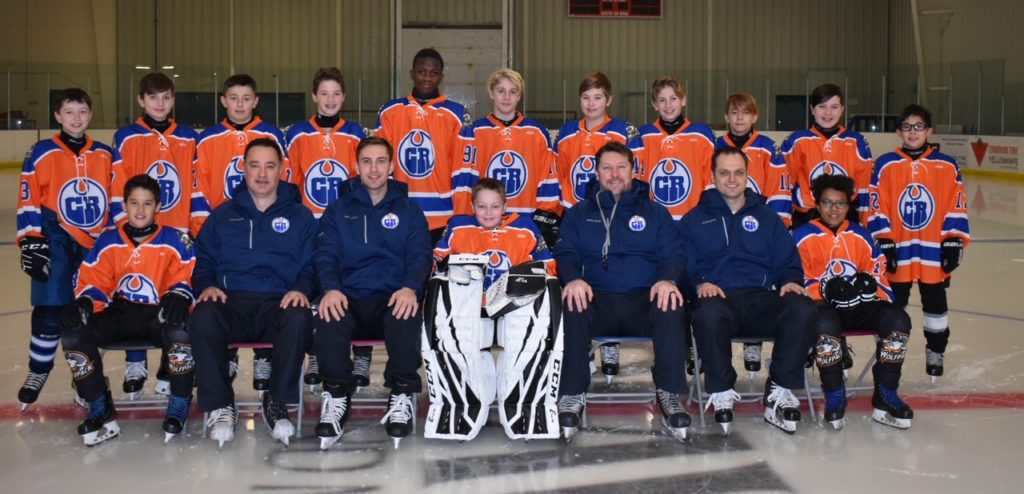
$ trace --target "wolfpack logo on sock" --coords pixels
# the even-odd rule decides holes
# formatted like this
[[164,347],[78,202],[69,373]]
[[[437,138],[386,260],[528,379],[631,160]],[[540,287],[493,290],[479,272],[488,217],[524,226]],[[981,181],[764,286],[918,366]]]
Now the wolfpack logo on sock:
[[92,374],[94,370],[94,366],[91,360],[88,356],[81,352],[75,351],[65,351],[65,357],[72,374],[74,380],[78,381]]
[[224,182],[224,194],[229,200],[234,198],[233,195],[237,186],[244,181],[244,162],[242,156],[235,156],[225,169]]
[[503,151],[494,155],[487,166],[487,175],[501,182],[506,187],[506,194],[508,198],[514,198],[520,195],[523,191],[529,179],[529,171],[526,163],[523,157],[518,153],[514,151]]
[[69,225],[84,229],[90,229],[100,225],[106,218],[108,203],[107,193],[99,183],[90,178],[83,177],[70,180],[60,189],[59,200],[60,214]]
[[425,178],[433,172],[436,162],[436,154],[433,142],[429,134],[422,130],[414,129],[401,140],[398,150],[399,164],[404,172],[411,178]]
[[902,363],[905,359],[909,338],[908,334],[900,332],[893,332],[883,340],[879,354],[879,362],[886,363]]
[[582,155],[574,163],[571,169],[572,191],[574,198],[578,201],[584,200],[585,196],[587,183],[596,178],[596,164],[594,156],[588,155]]
[[920,184],[910,183],[899,197],[899,210],[900,218],[905,228],[912,231],[921,230],[929,225],[935,213],[935,201],[933,196],[927,188]]
[[304,188],[306,197],[313,204],[324,209],[338,199],[341,183],[349,178],[348,170],[339,162],[332,159],[322,159],[313,163],[306,173]]
[[175,375],[184,375],[191,371],[194,367],[194,362],[191,345],[179,343],[173,343],[168,350],[167,354],[168,362],[168,373]]
[[816,344],[815,351],[815,361],[819,367],[827,367],[835,365],[842,360],[842,351],[839,339],[830,335],[820,335]]
[[119,281],[118,286],[115,292],[125,299],[133,303],[152,304],[158,303],[159,297],[154,283],[147,277],[138,273],[132,273],[125,276]]
[[693,189],[692,177],[688,168],[681,160],[671,158],[661,160],[657,163],[651,173],[650,183],[653,197],[658,202],[666,206],[674,206],[685,202],[689,197]]
[[178,204],[181,198],[182,192],[181,179],[178,170],[174,165],[167,161],[160,160],[153,163],[148,169],[146,174],[157,180],[160,187],[160,201],[161,203],[160,212],[168,211]]

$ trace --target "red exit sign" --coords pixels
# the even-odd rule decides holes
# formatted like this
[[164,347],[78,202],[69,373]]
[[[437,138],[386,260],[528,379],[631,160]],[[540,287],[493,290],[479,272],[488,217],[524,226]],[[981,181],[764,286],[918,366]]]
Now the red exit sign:
[[608,17],[631,18],[660,18],[662,14],[662,0],[568,0],[568,16],[573,17]]

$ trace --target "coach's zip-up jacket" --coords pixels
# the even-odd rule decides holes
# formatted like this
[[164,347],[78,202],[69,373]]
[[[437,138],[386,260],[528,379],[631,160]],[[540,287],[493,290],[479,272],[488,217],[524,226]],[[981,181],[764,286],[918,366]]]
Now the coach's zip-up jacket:
[[[587,199],[566,211],[554,253],[560,277],[565,284],[581,278],[595,290],[609,293],[626,294],[647,291],[659,280],[675,281],[681,277],[686,262],[683,245],[671,216],[666,208],[649,199],[649,188],[646,182],[634,180],[631,190],[622,194],[616,209],[613,195],[600,187],[595,178],[588,186]],[[606,259],[602,252],[606,232],[601,210],[610,223],[610,240]]]
[[295,185],[282,182],[278,185],[276,201],[263,212],[258,210],[244,182],[235,189],[235,198],[217,208],[204,225],[195,243],[197,261],[192,280],[195,293],[200,293],[208,287],[215,286],[227,291],[241,291],[282,295],[294,289],[312,297],[315,288],[313,254],[317,223],[311,212],[302,204],[298,189]]
[[406,184],[389,179],[385,197],[375,206],[360,179],[356,177],[342,184],[340,198],[326,209],[320,221],[320,229],[316,242],[315,262],[322,290],[339,290],[351,297],[362,298],[389,296],[400,288],[408,287],[422,296],[424,285],[430,273],[433,261],[427,221],[420,206],[409,197]]
[[688,280],[696,287],[705,282],[713,283],[724,290],[748,288],[776,289],[789,282],[803,284],[803,273],[799,255],[795,243],[775,211],[765,205],[763,197],[749,189],[745,189],[745,205],[734,214],[717,188],[705,191],[698,206],[680,220],[679,227],[686,246]]

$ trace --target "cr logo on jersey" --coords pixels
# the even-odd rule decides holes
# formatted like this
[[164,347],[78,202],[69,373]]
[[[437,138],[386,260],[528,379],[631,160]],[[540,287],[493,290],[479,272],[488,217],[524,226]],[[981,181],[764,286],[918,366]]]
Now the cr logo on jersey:
[[845,259],[832,259],[826,266],[825,271],[822,275],[820,281],[822,282],[835,277],[840,277],[851,280],[858,271],[857,266]]
[[819,163],[815,166],[812,169],[809,176],[810,182],[822,175],[834,175],[849,176],[846,170],[838,164],[834,162],[826,160]]
[[125,299],[133,303],[154,304],[160,299],[154,283],[144,275],[139,273],[130,273],[124,277],[119,281],[116,293]]
[[341,183],[349,178],[348,172],[342,164],[332,159],[322,159],[313,163],[306,173],[304,186],[306,198],[313,204],[324,209],[338,199]]
[[233,199],[234,190],[244,181],[244,160],[242,156],[235,156],[225,169],[224,180],[224,194],[227,199]]
[[108,200],[106,191],[97,181],[84,177],[68,181],[61,189],[59,196],[59,206],[61,215],[70,225],[85,229],[90,229],[100,225],[106,217]]
[[488,264],[486,268],[486,276],[484,284],[484,289],[489,288],[491,284],[498,280],[504,274],[510,269],[511,265],[510,259],[504,251],[496,250],[490,250],[484,253],[488,256]]
[[423,178],[428,176],[433,172],[435,165],[436,152],[430,135],[422,130],[414,129],[401,140],[398,149],[399,164],[404,172],[411,178]]
[[572,181],[572,191],[574,198],[578,201],[584,200],[586,192],[587,183],[596,178],[596,162],[594,156],[588,155],[583,155],[578,158],[571,167],[570,178]]
[[914,231],[922,229],[929,225],[934,215],[935,209],[935,202],[933,196],[927,188],[920,184],[912,184],[908,185],[899,198],[899,212],[901,220],[905,228]]
[[161,195],[160,199],[161,203],[160,212],[168,211],[178,204],[181,198],[182,190],[180,174],[175,166],[169,162],[162,160],[158,160],[148,167],[146,174],[157,180],[160,187]]
[[656,201],[666,206],[674,206],[682,203],[688,199],[692,190],[692,179],[689,171],[682,161],[671,158],[660,160],[651,172],[651,183],[653,195]]
[[488,176],[502,182],[506,189],[507,197],[512,198],[519,196],[525,188],[528,178],[528,170],[527,165],[524,159],[520,154],[513,151],[506,150],[495,154],[491,159],[487,167],[487,172]]

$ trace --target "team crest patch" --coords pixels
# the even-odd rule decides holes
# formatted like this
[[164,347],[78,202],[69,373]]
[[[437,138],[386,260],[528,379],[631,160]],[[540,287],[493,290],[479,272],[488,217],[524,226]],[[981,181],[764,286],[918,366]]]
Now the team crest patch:
[[388,213],[381,219],[382,226],[388,229],[392,229],[396,228],[399,224],[399,218],[396,214],[392,213]]
[[192,353],[191,345],[179,343],[173,343],[167,353],[167,364],[168,372],[173,375],[184,375],[191,371],[194,367],[194,361]]
[[272,227],[274,231],[282,234],[288,231],[290,227],[290,223],[288,219],[284,217],[277,217],[272,220]]
[[759,225],[758,221],[755,217],[751,215],[746,215],[742,220],[741,224],[744,229],[749,232],[754,232],[758,229]]
[[94,370],[94,366],[90,358],[82,352],[74,351],[68,351],[64,354],[73,376],[74,380],[78,381],[92,374]]
[[629,219],[629,227],[632,231],[639,232],[644,230],[646,226],[646,220],[642,216],[636,215]]

